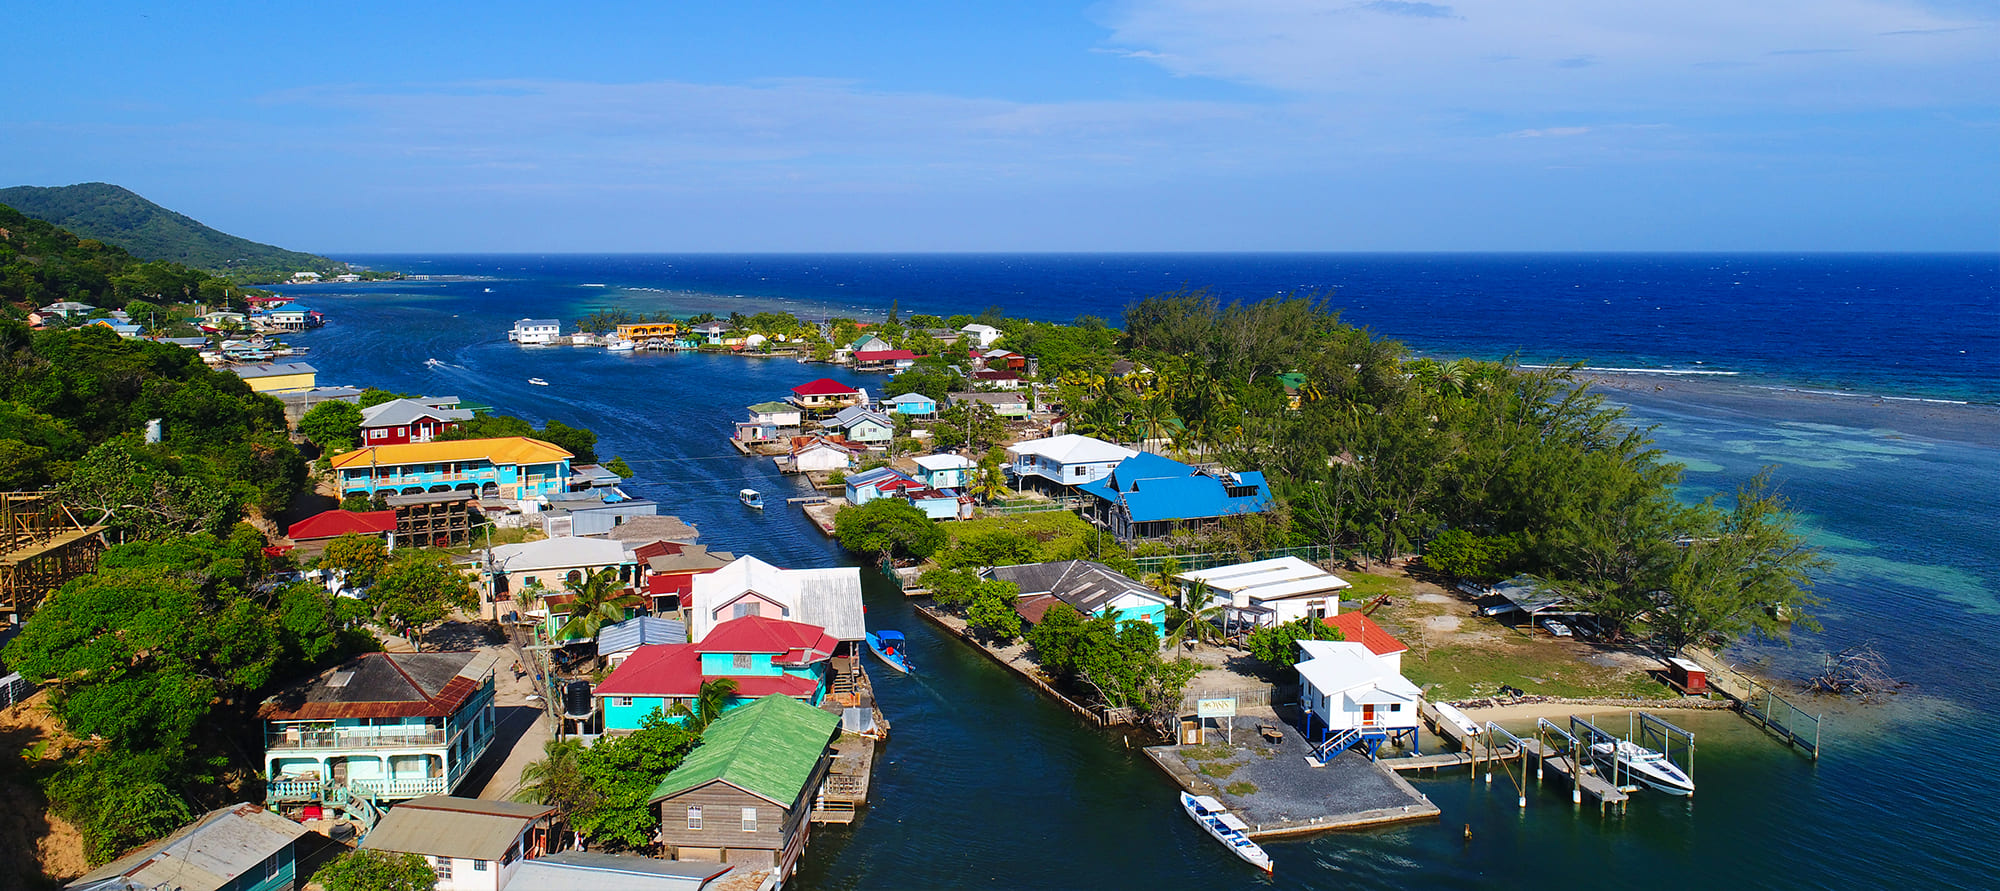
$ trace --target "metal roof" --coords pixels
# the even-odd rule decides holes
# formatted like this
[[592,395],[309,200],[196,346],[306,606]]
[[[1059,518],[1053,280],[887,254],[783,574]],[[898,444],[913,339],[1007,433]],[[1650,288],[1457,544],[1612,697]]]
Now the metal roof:
[[472,419],[473,413],[469,410],[439,407],[420,400],[398,398],[362,410],[361,427],[373,427],[409,424],[426,417],[442,421],[462,421]]
[[1532,615],[1546,611],[1569,608],[1570,602],[1568,598],[1546,587],[1539,581],[1529,576],[1522,575],[1511,578],[1495,586],[1494,593],[1505,599],[1522,611]]
[[364,654],[327,671],[309,681],[272,696],[263,703],[259,715],[267,720],[290,721],[366,717],[446,717],[465,704],[491,674],[500,657],[498,650],[469,653]]
[[840,717],[786,696],[768,696],[720,716],[703,734],[703,743],[657,786],[649,800],[655,803],[683,792],[720,781],[786,808],[798,801],[831,740],[837,735]]
[[317,369],[307,363],[283,363],[281,364],[263,364],[235,366],[229,369],[244,379],[301,374],[315,374]]
[[637,855],[617,855],[595,852],[565,851],[553,855],[523,862],[507,885],[508,891],[654,891],[695,891],[735,870],[731,865],[711,862],[663,860]]
[[191,891],[214,891],[231,886],[238,876],[254,868],[308,832],[303,826],[251,803],[243,803],[211,811],[165,838],[98,868],[69,883],[68,887],[80,888],[124,876],[144,887],[165,886]]
[[641,616],[636,618],[602,628],[597,637],[597,649],[600,656],[629,651],[646,644],[683,644],[688,642],[687,628],[683,622],[651,616]]
[[1062,464],[1125,461],[1142,453],[1091,437],[1075,434],[1064,435],[1020,442],[1005,448],[1008,453],[1018,455],[1033,455]]
[[1147,586],[1100,563],[1079,560],[995,567],[986,572],[990,577],[1015,584],[1021,596],[1048,595],[1067,603],[1087,617],[1130,594],[1164,604],[1165,598]]
[[691,631],[694,639],[701,640],[716,623],[711,612],[749,590],[783,604],[793,611],[792,620],[821,627],[838,640],[859,641],[866,637],[859,568],[847,567],[790,570],[779,568],[751,556],[745,556],[716,571],[694,577],[692,593]]
[[392,807],[382,819],[362,840],[361,849],[430,855],[439,857],[499,861],[536,820],[555,814],[556,809],[550,806],[438,796],[415,799]]
[[492,550],[493,561],[501,570],[510,573],[542,570],[617,566],[634,561],[620,541],[590,537],[561,536],[528,542],[496,546]]

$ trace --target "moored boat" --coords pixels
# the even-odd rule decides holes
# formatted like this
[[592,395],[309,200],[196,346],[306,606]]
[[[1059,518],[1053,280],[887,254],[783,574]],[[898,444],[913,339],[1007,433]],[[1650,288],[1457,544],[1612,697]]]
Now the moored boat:
[[892,630],[866,632],[866,640],[871,650],[889,666],[903,673],[912,673],[912,665],[907,657],[905,636],[901,632]]
[[1596,761],[1607,766],[1613,763],[1615,750],[1615,763],[1633,778],[1659,791],[1674,795],[1691,795],[1694,791],[1694,782],[1688,774],[1662,754],[1627,740],[1621,740],[1616,743],[1601,742],[1591,746],[1591,754]]
[[636,342],[626,339],[614,339],[607,342],[606,349],[611,352],[629,352],[635,350],[636,346]]
[[1246,831],[1249,827],[1224,807],[1220,802],[1210,796],[1193,796],[1183,791],[1178,795],[1184,810],[1213,837],[1221,842],[1240,858],[1268,872],[1273,870],[1272,862],[1267,853],[1247,836]]
[[739,491],[739,500],[746,506],[758,509],[762,509],[764,504],[761,493],[754,489],[746,488]]

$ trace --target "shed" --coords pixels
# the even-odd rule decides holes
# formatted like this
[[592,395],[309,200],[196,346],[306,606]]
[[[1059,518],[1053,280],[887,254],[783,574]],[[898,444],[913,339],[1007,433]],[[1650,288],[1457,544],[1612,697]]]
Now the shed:
[[1684,657],[1673,657],[1668,660],[1669,678],[1674,685],[1682,689],[1685,693],[1693,695],[1706,694],[1708,690],[1706,679],[1706,669],[1697,663]]

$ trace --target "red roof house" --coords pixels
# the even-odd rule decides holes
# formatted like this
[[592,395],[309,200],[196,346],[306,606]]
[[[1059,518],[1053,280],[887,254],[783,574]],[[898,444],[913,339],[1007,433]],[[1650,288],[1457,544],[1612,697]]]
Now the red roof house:
[[839,642],[818,626],[755,615],[719,623],[700,643],[643,645],[637,648],[595,689],[595,695],[608,701],[604,709],[607,731],[636,729],[654,707],[669,713],[675,703],[696,698],[703,682],[725,677],[737,683],[735,699],[745,701],[780,694],[817,705],[830,686],[830,658]]
[[1377,657],[1395,657],[1396,670],[1400,671],[1400,655],[1408,650],[1407,646],[1375,623],[1366,615],[1360,612],[1348,612],[1324,618],[1324,624],[1341,630],[1346,641],[1361,644]]
[[394,510],[359,512],[336,509],[326,511],[296,522],[288,530],[288,536],[296,541],[331,539],[350,533],[372,536],[393,534],[398,526]]
[[859,390],[828,378],[823,378],[791,388],[790,401],[803,409],[814,409],[841,408],[860,403],[861,394]]

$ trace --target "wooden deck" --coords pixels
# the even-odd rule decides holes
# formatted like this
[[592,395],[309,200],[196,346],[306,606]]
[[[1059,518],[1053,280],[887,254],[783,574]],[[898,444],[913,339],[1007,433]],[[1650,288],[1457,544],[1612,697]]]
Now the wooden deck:
[[[1630,797],[1626,792],[1596,773],[1595,768],[1587,763],[1579,765],[1566,756],[1558,755],[1550,751],[1540,741],[1526,740],[1524,746],[1528,754],[1534,757],[1534,764],[1545,773],[1552,773],[1570,783],[1573,791],[1572,798],[1573,803],[1581,803],[1581,795],[1596,799],[1605,808],[1622,808]],[[1573,769],[1580,766],[1580,771]]]

